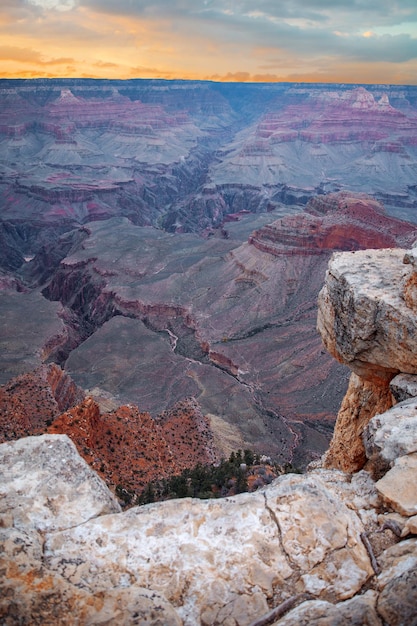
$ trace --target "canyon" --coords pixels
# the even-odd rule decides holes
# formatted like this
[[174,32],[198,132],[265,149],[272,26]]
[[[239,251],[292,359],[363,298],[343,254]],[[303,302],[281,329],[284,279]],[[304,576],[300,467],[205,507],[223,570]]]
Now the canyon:
[[[357,387],[383,380],[391,392],[391,406],[381,410],[377,394],[362,392],[362,406],[357,405],[349,388],[328,455],[308,467],[307,473],[283,475],[258,491],[215,500],[184,499],[146,505],[122,511],[113,493],[81,457],[67,435],[47,434],[0,443],[0,533],[2,538],[0,614],[5,625],[37,623],[82,624],[146,624],[172,626],[293,626],[297,624],[395,626],[416,624],[417,579],[416,404],[415,322],[417,271],[417,248],[337,252],[330,262],[319,300],[318,326],[326,347],[353,370]],[[352,432],[365,451],[356,468],[345,471],[338,466],[345,455],[341,447],[345,426],[347,451],[352,444]],[[349,319],[350,334],[342,331]]]
[[[234,235],[234,226],[242,228],[245,218],[229,224],[230,236],[202,238],[192,233],[166,233],[153,227],[143,228],[121,217],[90,222],[47,245],[16,274],[26,287],[12,296],[23,304],[18,333],[11,333],[1,359],[5,370],[10,354],[23,370],[3,387],[3,441],[12,436],[6,433],[40,434],[26,425],[35,396],[33,386],[25,398],[23,382],[37,362],[54,361],[83,393],[95,402],[90,426],[108,449],[116,449],[113,434],[107,444],[105,432],[113,429],[109,415],[121,405],[136,405],[139,409],[124,409],[135,425],[124,430],[126,458],[122,463],[113,451],[114,461],[126,465],[126,476],[115,481],[135,486],[129,466],[138,444],[133,444],[135,428],[141,432],[135,415],[147,413],[156,418],[182,402],[196,402],[212,436],[205,455],[184,414],[182,433],[190,438],[188,450],[189,466],[203,459],[227,457],[233,449],[250,448],[283,464],[303,466],[326,451],[336,413],[347,384],[347,370],[324,353],[316,328],[316,301],[332,250],[411,245],[417,237],[417,228],[411,223],[388,216],[378,202],[363,194],[341,192],[311,199],[303,214],[285,215],[250,232],[246,242]],[[70,434],[68,418],[65,426],[57,411],[52,415],[38,398],[43,412],[43,427]],[[44,339],[44,353],[39,354],[39,343],[34,343],[30,359],[28,345],[37,320],[45,320],[35,335]],[[179,454],[177,447],[165,455],[168,472],[183,468],[168,459]],[[95,468],[109,462],[96,451],[85,456],[98,457]],[[21,408],[12,412],[7,403],[12,395]],[[6,314],[2,321],[4,337],[12,322]],[[136,480],[138,490],[144,486],[143,476]],[[94,411],[103,411],[103,426]],[[77,403],[63,405],[62,411],[74,408]],[[166,445],[158,433],[160,452]],[[31,303],[29,319],[25,302]],[[56,322],[47,326],[50,314]],[[74,427],[73,440],[79,439]],[[86,447],[78,441],[80,451]],[[23,423],[19,431],[19,415]]]
[[[58,425],[72,437],[87,460],[99,457],[78,436],[71,411],[80,411],[95,428],[120,408],[138,427],[138,415],[150,414],[161,450],[167,442],[157,434],[159,417],[179,407],[196,406],[196,425],[202,415],[211,434],[203,454],[199,434],[187,450],[171,449],[167,457],[183,454],[191,465],[201,458],[219,458],[246,446],[281,463],[304,467],[327,449],[337,412],[347,386],[348,368],[328,357],[315,330],[318,295],[332,251],[411,246],[415,239],[417,112],[417,91],[414,87],[283,84],[236,85],[186,81],[106,81],[58,80],[0,80],[0,194],[1,210],[0,233],[0,364],[2,440],[40,433]],[[77,389],[77,400],[58,409],[43,366],[51,366]],[[175,426],[184,436],[188,429],[188,408]],[[128,455],[120,464],[131,484]],[[115,449],[113,434],[104,446]],[[43,408],[31,416],[31,403]],[[94,463],[96,469],[107,462],[104,458]],[[133,441],[134,428],[125,441]],[[99,427],[104,441],[106,429]]]

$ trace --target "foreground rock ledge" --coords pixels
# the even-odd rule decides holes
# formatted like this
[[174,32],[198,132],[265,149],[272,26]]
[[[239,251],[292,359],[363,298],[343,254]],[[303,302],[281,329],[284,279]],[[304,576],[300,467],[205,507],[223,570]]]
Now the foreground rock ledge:
[[410,253],[400,249],[385,249],[338,253],[331,257],[324,287],[319,296],[318,329],[327,350],[338,360],[348,365],[352,371],[349,387],[339,412],[334,435],[325,462],[328,467],[335,467],[351,472],[362,468],[367,460],[361,436],[366,425],[375,414],[382,413],[392,406],[393,399],[389,384],[390,380],[399,373],[417,374],[417,276],[416,269],[410,260]]
[[[263,490],[226,499],[205,501],[188,499],[158,503],[121,512],[111,493],[79,456],[75,447],[66,436],[45,435],[0,445],[1,580],[0,616],[3,624],[66,624],[239,625],[249,625],[292,596],[321,600],[321,605],[312,604],[312,611],[333,611],[333,605],[353,597],[374,579],[374,571],[363,540],[363,532],[376,521],[375,507],[380,502],[371,477],[364,471],[354,482],[340,471],[318,470],[306,475],[285,475]],[[353,606],[368,613],[378,597],[371,594],[370,599]],[[403,558],[410,561],[410,549]]]

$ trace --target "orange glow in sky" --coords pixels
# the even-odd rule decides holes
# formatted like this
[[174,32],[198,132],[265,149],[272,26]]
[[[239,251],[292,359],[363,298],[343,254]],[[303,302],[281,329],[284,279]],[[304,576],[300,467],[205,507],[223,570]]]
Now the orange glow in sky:
[[407,0],[395,2],[390,9],[383,2],[377,10],[372,0],[361,2],[361,9],[345,7],[346,2],[335,0],[332,7],[322,0],[290,0],[274,3],[267,0],[259,0],[256,5],[248,0],[157,0],[151,3],[141,0],[2,0],[0,11],[0,45],[1,77],[88,77],[121,79],[136,78],[170,78],[242,81],[285,81],[417,84],[417,6],[413,9]]

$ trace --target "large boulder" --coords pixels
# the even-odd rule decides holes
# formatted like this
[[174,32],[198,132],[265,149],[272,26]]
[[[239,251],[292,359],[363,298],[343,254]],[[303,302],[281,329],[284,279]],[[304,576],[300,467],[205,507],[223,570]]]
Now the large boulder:
[[366,455],[362,440],[362,434],[369,420],[377,413],[382,413],[391,407],[394,400],[389,385],[391,379],[398,373],[417,374],[417,300],[415,296],[417,280],[415,269],[404,249],[383,249],[335,253],[330,260],[325,284],[319,295],[318,328],[326,349],[338,360],[348,365],[352,371],[349,387],[338,416],[332,442],[325,458],[325,464],[329,467],[337,467],[350,472],[359,470],[366,463]]
[[367,380],[390,379],[398,372],[417,374],[417,303],[411,295],[415,289],[415,271],[413,265],[403,262],[406,250],[396,249],[382,249],[335,253],[329,263],[325,284],[319,296],[318,328],[326,349],[338,360],[345,363],[360,377]]
[[[7,573],[1,583],[3,600],[0,604],[0,613],[5,624],[27,623],[31,614],[45,624],[56,622],[62,612],[83,624],[109,623],[168,624],[233,624],[246,625],[268,611],[269,605],[285,601],[295,593],[332,602],[348,599],[358,592],[374,573],[362,536],[364,525],[353,506],[354,496],[339,472],[317,470],[313,475],[284,475],[262,491],[218,500],[173,500],[130,509],[123,512],[105,485],[79,456],[73,444],[64,436],[45,435],[0,445],[2,464],[2,571]],[[357,504],[364,508],[364,495],[372,490],[370,484],[361,480],[358,484]],[[143,621],[133,621],[139,613]],[[68,616],[61,623],[71,623]]]

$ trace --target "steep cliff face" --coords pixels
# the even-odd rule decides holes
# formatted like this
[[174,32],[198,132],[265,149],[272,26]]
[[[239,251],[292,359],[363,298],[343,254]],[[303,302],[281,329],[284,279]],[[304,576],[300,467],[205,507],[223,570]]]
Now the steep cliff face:
[[254,232],[249,238],[249,242],[259,249],[274,255],[315,255],[328,254],[335,250],[352,250],[393,247],[402,243],[410,244],[415,234],[414,226],[403,221],[394,219],[386,214],[381,204],[364,194],[349,192],[340,192],[321,196],[317,196],[309,201],[304,212],[285,217]]
[[[327,349],[336,359],[347,364],[353,372],[347,393],[337,420],[333,439],[326,457],[326,466],[339,467],[347,471],[354,471],[362,467],[366,459],[362,439],[363,428],[372,416],[389,408],[393,402],[389,384],[392,378],[399,373],[417,374],[417,363],[415,341],[417,327],[415,291],[416,278],[413,254],[401,249],[371,250],[350,253],[335,253],[330,262],[325,284],[319,296],[318,328]],[[346,448],[346,437],[350,439]]]

